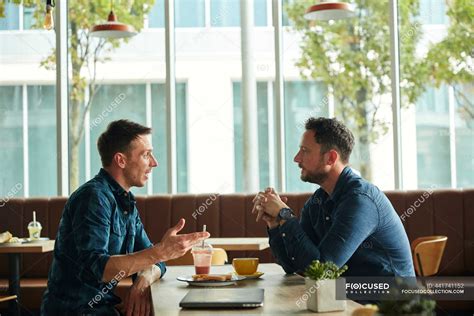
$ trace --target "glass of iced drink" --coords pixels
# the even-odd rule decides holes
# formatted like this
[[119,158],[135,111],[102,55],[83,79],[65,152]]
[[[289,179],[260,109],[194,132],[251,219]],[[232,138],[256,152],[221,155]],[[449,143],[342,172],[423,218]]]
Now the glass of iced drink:
[[212,247],[209,243],[202,243],[197,244],[192,248],[191,252],[193,256],[194,265],[196,274],[209,274],[211,265],[212,257]]

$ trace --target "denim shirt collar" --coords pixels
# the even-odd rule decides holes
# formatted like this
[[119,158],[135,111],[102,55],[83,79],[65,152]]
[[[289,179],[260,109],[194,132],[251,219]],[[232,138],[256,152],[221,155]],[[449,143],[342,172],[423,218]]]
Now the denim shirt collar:
[[334,201],[335,202],[338,200],[342,193],[344,187],[347,182],[347,180],[354,174],[349,166],[346,166],[343,170],[339,176],[334,189],[331,195],[330,194],[330,199]]
[[98,176],[104,179],[108,184],[114,194],[114,196],[122,202],[135,203],[136,201],[134,196],[132,192],[131,191],[127,192],[123,189],[119,183],[104,169],[102,167],[99,172]]
[[329,201],[337,202],[343,191],[344,186],[347,181],[347,179],[351,177],[353,173],[350,167],[346,166],[343,170],[339,176],[334,189],[331,195],[330,195],[325,191],[321,188],[316,191],[313,197],[314,202],[320,205],[324,204]]

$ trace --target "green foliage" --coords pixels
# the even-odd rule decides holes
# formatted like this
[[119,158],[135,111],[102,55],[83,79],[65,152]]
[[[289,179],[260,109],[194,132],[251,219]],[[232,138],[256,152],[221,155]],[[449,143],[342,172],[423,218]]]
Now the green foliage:
[[443,84],[451,85],[454,89],[456,100],[458,104],[461,117],[474,128],[474,103],[467,95],[473,93],[474,87],[473,83],[474,79],[474,50],[473,46],[474,38],[474,6],[472,1],[468,0],[451,0],[447,12],[450,22],[447,33],[443,40],[431,46],[422,64],[427,71],[428,81],[435,86],[438,87]]
[[431,46],[426,58],[424,62],[429,69],[429,78],[437,87],[443,83],[472,82],[474,79],[474,69],[469,68],[469,63],[465,62],[470,58],[472,60],[474,52],[473,46],[474,40],[474,6],[472,1],[466,0],[453,0],[447,12],[450,22],[447,34],[441,42]]
[[379,309],[379,313],[383,315],[390,315],[397,316],[406,314],[427,315],[434,315],[434,311],[436,306],[436,302],[434,300],[418,299],[407,301],[401,301],[389,300],[383,301],[378,305]]
[[[358,146],[365,146],[376,141],[387,132],[389,123],[379,113],[382,108],[390,109],[391,103],[383,102],[385,95],[390,101],[391,85],[391,73],[389,15],[389,0],[356,0],[352,1],[356,6],[356,16],[351,19],[335,21],[307,21],[303,16],[306,9],[313,4],[315,0],[294,0],[284,7],[293,25],[292,29],[301,36],[301,56],[296,63],[303,78],[321,81],[328,86],[334,97],[335,102],[336,116],[344,121],[354,133],[357,138]],[[450,57],[461,59],[472,58],[473,10],[472,0],[449,0],[450,6],[448,13],[451,23],[446,38],[440,43],[431,48],[426,58],[417,54],[417,46],[423,34],[423,28],[419,18],[419,0],[398,0],[399,15],[400,61],[401,103],[405,107],[413,104],[431,83],[447,83],[472,82],[472,69],[457,73],[447,71]],[[366,154],[361,156],[360,160],[370,161],[370,151],[366,150]],[[362,174],[369,179],[367,172],[361,167]]]
[[305,272],[305,276],[317,281],[327,279],[337,279],[349,268],[345,265],[340,268],[333,262],[326,262],[322,263],[318,260],[314,260],[307,268]]
[[[299,0],[290,5],[285,7],[296,31],[302,35],[301,47],[302,55],[296,64],[300,69],[302,78],[320,80],[333,89],[336,106],[336,114],[351,125],[356,130],[356,134],[370,142],[374,142],[388,130],[387,122],[377,116],[377,111],[383,106],[380,96],[389,94],[391,90],[390,81],[391,70],[389,20],[388,0],[356,0],[356,18],[337,21],[308,21],[304,19],[303,12],[315,1],[311,0]],[[417,81],[419,77],[415,71],[414,58],[416,42],[421,34],[421,28],[415,24],[414,16],[418,11],[418,2],[413,0],[400,1],[401,29],[401,34],[408,34],[401,39],[405,42],[401,46],[401,58],[413,62],[403,63],[402,73],[404,79],[411,83]],[[414,92],[406,97],[412,100],[417,96]]]
[[[89,111],[95,95],[99,88],[96,82],[96,72],[98,64],[108,61],[111,52],[129,39],[99,39],[91,36],[90,29],[95,25],[106,21],[112,6],[119,22],[131,25],[139,32],[144,26],[144,17],[150,12],[155,0],[129,0],[125,1],[107,0],[74,0],[68,2],[68,43],[70,58],[71,74],[69,95],[70,123],[71,159],[70,163],[71,171],[70,175],[71,191],[76,189],[79,184],[79,145],[84,134],[86,113]],[[43,29],[46,2],[42,0],[11,0],[17,4],[23,4],[24,6],[38,8],[33,12],[34,28]],[[41,62],[41,66],[52,71],[56,67],[55,49],[53,49],[50,55]],[[89,98],[85,104],[86,89],[88,89]],[[0,10],[0,17],[4,12],[4,6]]]
[[[322,81],[332,92],[335,102],[335,115],[349,127],[357,138],[355,152],[359,157],[359,169],[364,177],[370,180],[370,153],[369,144],[375,142],[388,131],[389,124],[380,113],[383,108],[391,108],[391,103],[383,102],[384,96],[390,98],[391,84],[390,38],[388,0],[355,0],[356,10],[356,18],[334,21],[307,21],[302,15],[310,5],[314,4],[314,0],[296,0],[285,7],[296,32],[302,37],[300,46],[302,53],[296,64],[303,78]],[[421,28],[416,25],[414,17],[418,11],[418,0],[400,0],[401,34],[405,34],[401,48],[401,56],[405,61],[401,70],[402,80],[421,88],[410,90],[401,104],[412,102],[422,91],[422,78],[417,70],[415,54],[416,43],[421,35]]]
[[[105,62],[109,59],[108,54],[123,43],[128,41],[128,39],[116,40],[118,39],[110,39],[106,40],[94,38],[90,36],[90,29],[95,25],[106,21],[112,5],[114,11],[120,22],[132,25],[138,32],[144,27],[144,17],[150,12],[155,0],[112,1],[106,0],[97,0],[93,1],[81,0],[68,1],[69,43],[69,51],[71,56],[72,76],[70,100],[80,106],[84,99],[86,84],[95,84],[95,68],[97,63]],[[22,4],[27,7],[34,7],[38,9],[34,11],[34,28],[41,29],[43,24],[46,2],[43,0],[12,0],[13,3]],[[55,50],[40,64],[47,69],[54,69],[56,61],[55,58]],[[84,76],[84,69],[87,69],[88,76]],[[0,9],[0,14],[4,14],[4,9]]]

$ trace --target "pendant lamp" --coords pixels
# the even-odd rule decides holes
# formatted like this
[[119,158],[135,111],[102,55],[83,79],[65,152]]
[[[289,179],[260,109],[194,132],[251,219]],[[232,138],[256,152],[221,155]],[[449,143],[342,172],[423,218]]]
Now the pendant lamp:
[[111,10],[108,16],[107,22],[102,24],[95,25],[91,30],[91,35],[96,37],[105,38],[126,38],[135,36],[137,33],[133,27],[133,26],[118,22],[115,14],[113,11],[113,3],[111,0]]
[[354,16],[354,11],[351,5],[345,2],[333,1],[327,1],[321,0],[320,2],[308,8],[304,14],[304,18],[308,20],[317,20],[321,21],[336,20],[350,18]]

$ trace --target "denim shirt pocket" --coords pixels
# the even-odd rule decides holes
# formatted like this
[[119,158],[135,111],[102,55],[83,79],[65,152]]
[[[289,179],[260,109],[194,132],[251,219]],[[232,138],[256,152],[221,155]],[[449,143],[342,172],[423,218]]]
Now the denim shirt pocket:
[[111,255],[120,254],[126,235],[126,228],[124,224],[123,225],[121,220],[120,220],[118,212],[114,212],[112,216],[111,231],[109,239],[109,254]]
[[133,253],[134,251],[135,240],[136,234],[136,226],[134,222],[132,221],[131,221],[127,230],[126,243],[126,253]]

